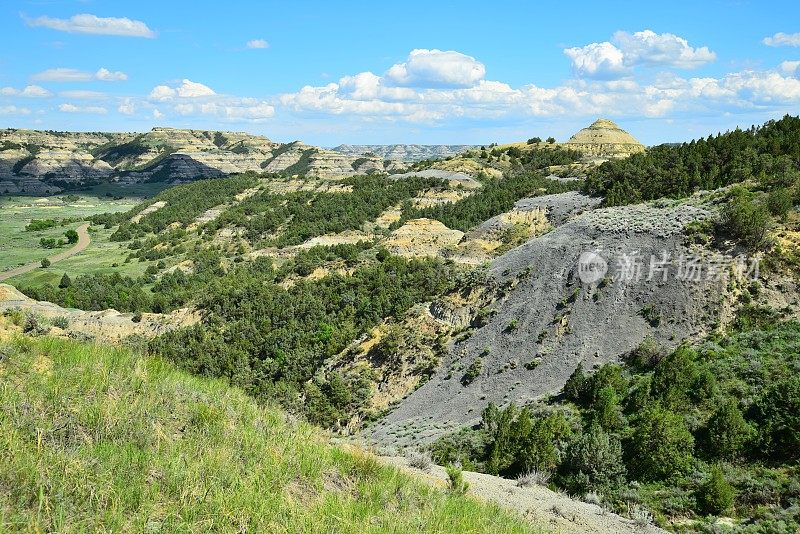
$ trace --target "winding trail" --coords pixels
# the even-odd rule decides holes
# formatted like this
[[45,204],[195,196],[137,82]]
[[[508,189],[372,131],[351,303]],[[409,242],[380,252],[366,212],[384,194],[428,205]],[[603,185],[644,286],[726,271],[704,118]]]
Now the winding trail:
[[[91,241],[88,231],[89,224],[85,223],[77,228],[78,237],[78,241],[73,247],[68,250],[47,258],[53,264],[76,255],[85,250],[90,245]],[[16,276],[28,273],[41,266],[41,262],[33,262],[5,272],[0,272],[0,282]]]

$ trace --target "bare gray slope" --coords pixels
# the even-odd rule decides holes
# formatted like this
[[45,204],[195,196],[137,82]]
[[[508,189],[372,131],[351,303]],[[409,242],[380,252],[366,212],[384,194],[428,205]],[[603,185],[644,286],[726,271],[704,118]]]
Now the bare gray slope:
[[[490,269],[490,276],[507,287],[505,295],[493,305],[493,315],[467,339],[451,346],[439,369],[428,382],[401,402],[397,408],[369,430],[368,438],[380,444],[401,446],[430,441],[447,431],[477,422],[489,401],[499,405],[524,402],[558,392],[581,361],[587,368],[621,359],[650,335],[665,346],[674,346],[687,337],[696,336],[718,320],[724,308],[726,283],[722,279],[692,281],[677,277],[680,254],[691,254],[683,243],[682,227],[689,221],[708,216],[703,208],[685,204],[662,208],[646,205],[611,208],[585,213],[496,259]],[[581,253],[596,250],[609,261],[609,274],[618,279],[583,284],[576,271]],[[673,258],[666,281],[659,270],[653,280],[647,280],[651,255],[659,258],[664,250]],[[641,266],[641,279],[626,280],[618,263],[627,253]],[[466,386],[461,380],[469,366],[479,357],[482,362],[480,374]]]
[[[592,533],[639,534],[662,533],[667,532],[651,524],[640,524],[603,509],[599,506],[573,499],[562,493],[557,493],[543,486],[518,487],[515,481],[483,473],[464,471],[463,476],[469,484],[468,494],[482,500],[495,503],[504,508],[520,514],[534,524],[545,525],[554,532],[575,533],[587,534]],[[410,466],[407,457],[381,457],[381,460],[422,478],[428,482],[441,486],[446,486],[448,479],[445,469],[440,466],[433,466],[430,471],[423,471]]]

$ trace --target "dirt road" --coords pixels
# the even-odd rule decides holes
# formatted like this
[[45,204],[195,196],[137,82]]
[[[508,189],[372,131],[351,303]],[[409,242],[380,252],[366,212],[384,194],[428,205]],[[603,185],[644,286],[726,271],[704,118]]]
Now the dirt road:
[[[77,227],[78,241],[73,247],[68,250],[52,256],[47,259],[53,264],[76,255],[86,249],[89,245],[91,241],[88,231],[89,223]],[[41,262],[33,262],[8,271],[0,272],[0,282],[16,276],[30,272],[41,266]]]

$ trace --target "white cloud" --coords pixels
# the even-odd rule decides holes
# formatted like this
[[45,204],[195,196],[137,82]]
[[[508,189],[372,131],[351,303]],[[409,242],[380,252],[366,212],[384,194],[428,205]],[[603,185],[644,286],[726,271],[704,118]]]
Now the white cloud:
[[37,85],[28,85],[18,93],[20,96],[29,97],[46,97],[51,96],[51,92]]
[[177,89],[178,96],[184,98],[192,98],[217,95],[214,91],[206,85],[192,81],[184,78],[181,85]]
[[225,116],[229,119],[240,119],[256,121],[262,120],[273,117],[275,113],[275,108],[271,105],[265,102],[260,102],[256,104],[241,106],[225,106]]
[[133,115],[135,112],[135,106],[132,98],[125,98],[122,102],[117,109],[119,113],[126,115]]
[[61,19],[44,16],[32,19],[26,18],[27,25],[35,27],[44,27],[65,32],[134,37],[153,38],[157,35],[143,22],[126,18],[117,18],[111,17],[103,18],[90,14],[80,14],[67,19]]
[[627,63],[631,65],[645,64],[665,65],[685,69],[692,69],[715,60],[717,55],[706,47],[692,48],[687,40],[670,33],[657,34],[649,29],[631,34],[620,31],[614,34],[613,40],[623,52]]
[[64,103],[59,105],[59,111],[69,113],[78,113],[101,114],[107,114],[107,109],[103,107],[97,106],[77,106],[73,104],[69,103]]
[[4,87],[0,89],[0,96],[13,96],[18,94],[19,92],[18,90],[12,87]]
[[592,43],[583,47],[565,48],[564,53],[571,59],[573,67],[577,75],[601,79],[617,77],[627,74],[629,69],[625,66],[623,52],[608,41],[600,43]]
[[785,46],[789,46],[796,47],[800,46],[800,33],[788,34],[781,32],[779,32],[770,37],[765,37],[762,41],[763,44],[774,47]]
[[670,33],[657,34],[649,29],[631,34],[621,31],[615,33],[610,42],[591,43],[582,47],[565,48],[564,53],[572,60],[573,68],[578,76],[600,79],[618,78],[630,74],[633,68],[640,65],[658,65],[684,69],[696,68],[716,59],[716,54],[707,47],[691,47],[686,39]]
[[186,79],[183,79],[180,85],[175,88],[165,85],[159,85],[153,88],[149,94],[148,99],[159,102],[165,102],[174,100],[175,98],[188,99],[217,96],[216,92],[206,85]]
[[800,61],[785,61],[780,64],[779,68],[783,73],[787,74],[792,75],[798,72],[798,67],[800,67]]
[[250,49],[264,49],[269,48],[270,44],[266,40],[262,39],[254,39],[247,42],[246,46]]
[[165,85],[160,85],[153,88],[149,94],[149,99],[156,101],[165,101],[173,99],[177,94],[176,90],[169,87]]
[[[499,81],[481,80],[473,86],[464,88],[415,88],[387,86],[386,78],[367,72],[341,78],[338,82],[316,87],[306,86],[296,92],[280,95],[278,103],[288,111],[308,116],[347,116],[365,122],[373,121],[438,123],[465,120],[522,120],[526,117],[592,117],[608,115],[616,117],[671,117],[701,113],[723,114],[756,109],[789,109],[800,101],[800,81],[780,71],[799,68],[792,63],[768,71],[747,71],[729,74],[720,78],[706,77],[683,78],[669,71],[661,73],[652,82],[644,83],[632,78],[603,80],[587,79],[573,80],[552,88],[544,88],[531,85],[515,88]],[[626,68],[624,61],[609,61],[601,68],[603,58],[614,57],[599,51],[591,68],[588,62],[582,66],[597,75],[603,68],[606,74]],[[674,59],[690,63],[695,60],[675,54]]]
[[160,119],[164,117],[163,113],[162,113],[156,108],[157,109],[153,109],[152,114],[154,119]]
[[786,102],[800,102],[800,80],[793,77],[785,77],[777,72],[768,72],[746,71],[745,72],[729,74],[724,79],[723,86],[735,92],[741,97],[757,103]]
[[0,114],[12,114],[27,115],[32,112],[27,108],[19,108],[13,105],[9,105],[7,106],[0,106]]
[[55,82],[80,82],[92,80],[93,76],[90,72],[81,71],[76,69],[64,68],[53,68],[37,73],[32,76],[32,80]]
[[386,73],[385,78],[389,84],[404,87],[469,87],[474,85],[485,76],[485,66],[474,58],[455,51],[448,51],[420,49],[416,49],[411,51],[405,62],[393,65]]
[[105,68],[101,68],[95,73],[68,68],[53,68],[38,73],[32,76],[32,80],[55,82],[83,82],[95,80],[108,81],[122,81],[127,80],[128,76],[123,71],[112,72]]
[[363,72],[353,76],[346,76],[340,79],[339,86],[343,92],[348,93],[350,97],[356,100],[366,100],[378,98],[378,96],[381,91],[381,78],[370,72]]
[[108,95],[102,92],[86,90],[70,90],[66,91],[62,91],[58,93],[59,97],[74,99],[99,99],[104,98]]
[[110,71],[105,68],[101,68],[95,73],[94,77],[98,80],[105,81],[123,81],[129,79],[126,73],[119,71]]

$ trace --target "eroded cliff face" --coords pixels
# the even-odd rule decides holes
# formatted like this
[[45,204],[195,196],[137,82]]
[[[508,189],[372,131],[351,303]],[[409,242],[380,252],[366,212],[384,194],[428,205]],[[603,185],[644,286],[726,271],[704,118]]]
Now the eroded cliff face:
[[385,172],[384,160],[376,156],[355,156],[321,149],[298,142],[285,144],[245,133],[165,128],[155,128],[148,133],[77,133],[8,129],[0,131],[0,194],[50,194],[82,184],[110,181],[125,183],[160,181],[176,183],[249,171],[300,174],[325,178],[336,178],[375,172]]
[[[400,401],[397,407],[367,433],[379,444],[410,445],[429,442],[447,432],[476,422],[489,402],[502,406],[511,402],[522,404],[559,391],[579,363],[587,369],[624,358],[648,337],[666,349],[707,334],[711,326],[721,322],[732,298],[729,288],[736,286],[732,271],[720,270],[711,277],[711,267],[732,264],[734,259],[717,251],[688,244],[682,231],[689,222],[710,218],[712,207],[702,204],[671,202],[582,211],[593,200],[570,193],[520,201],[517,206],[545,211],[554,228],[495,259],[489,269],[490,285],[500,288],[494,301],[476,314],[473,308],[449,311],[440,302],[430,308],[432,316],[453,327],[470,328],[450,341],[438,367],[427,382]],[[604,260],[606,270],[595,278],[581,276],[582,256],[591,252]],[[480,361],[480,373],[467,384],[460,379],[475,361]],[[690,277],[686,268],[696,259],[700,267]]]

